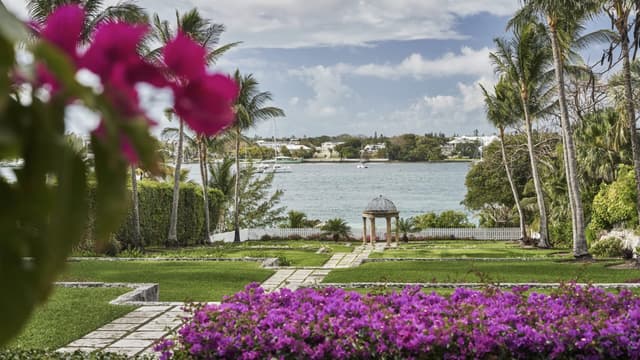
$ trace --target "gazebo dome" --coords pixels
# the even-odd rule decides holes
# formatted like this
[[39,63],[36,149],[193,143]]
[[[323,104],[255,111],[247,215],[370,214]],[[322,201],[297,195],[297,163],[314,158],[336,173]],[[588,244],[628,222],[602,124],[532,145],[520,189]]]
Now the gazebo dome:
[[384,196],[380,195],[381,196],[372,199],[369,203],[364,210],[363,213],[368,214],[380,215],[391,214],[397,214],[398,210],[393,202]]

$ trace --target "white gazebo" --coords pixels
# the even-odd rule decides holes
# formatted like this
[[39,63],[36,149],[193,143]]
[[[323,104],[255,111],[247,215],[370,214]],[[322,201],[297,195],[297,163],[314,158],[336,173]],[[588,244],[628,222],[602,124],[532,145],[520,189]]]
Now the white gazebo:
[[393,202],[385,197],[380,195],[369,202],[362,214],[363,222],[363,244],[367,244],[367,220],[370,220],[370,243],[373,245],[376,241],[376,233],[375,222],[376,218],[386,218],[386,238],[387,246],[391,245],[391,219],[395,217],[396,224],[395,241],[397,245],[399,234],[398,226],[399,216],[399,212]]

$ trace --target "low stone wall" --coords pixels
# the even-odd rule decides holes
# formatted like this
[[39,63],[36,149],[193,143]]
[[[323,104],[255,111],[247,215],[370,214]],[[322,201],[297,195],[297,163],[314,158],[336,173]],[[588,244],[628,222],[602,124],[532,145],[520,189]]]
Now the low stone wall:
[[133,290],[120,296],[114,300],[110,301],[110,304],[117,305],[141,305],[141,303],[145,305],[150,305],[150,302],[159,302],[159,285],[155,283],[115,283],[93,282],[57,282],[54,284],[61,287],[74,288],[131,288]]

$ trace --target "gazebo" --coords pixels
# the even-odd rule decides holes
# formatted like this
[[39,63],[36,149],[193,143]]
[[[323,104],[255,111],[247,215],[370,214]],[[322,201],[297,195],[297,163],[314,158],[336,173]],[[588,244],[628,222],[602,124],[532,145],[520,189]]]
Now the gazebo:
[[390,245],[391,239],[391,219],[395,217],[396,227],[395,241],[398,242],[399,234],[398,226],[399,216],[399,212],[393,202],[385,197],[381,195],[368,202],[369,203],[362,213],[363,223],[363,244],[367,244],[367,218],[370,222],[370,239],[372,246],[376,240],[376,233],[375,222],[376,218],[386,218],[386,239],[387,245]]

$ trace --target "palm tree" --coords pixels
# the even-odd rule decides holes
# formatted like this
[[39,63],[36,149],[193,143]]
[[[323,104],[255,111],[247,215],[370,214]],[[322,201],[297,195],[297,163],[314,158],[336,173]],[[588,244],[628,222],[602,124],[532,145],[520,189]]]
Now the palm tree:
[[524,6],[510,21],[509,26],[519,27],[537,17],[546,22],[546,31],[550,41],[553,59],[560,112],[560,118],[566,170],[573,224],[573,254],[576,259],[591,258],[588,252],[585,231],[584,213],[578,177],[576,154],[567,104],[564,74],[566,61],[570,55],[570,47],[576,40],[574,36],[582,26],[583,22],[594,14],[594,10],[599,9],[599,0],[524,0]]
[[337,242],[340,238],[347,239],[349,238],[350,227],[346,222],[346,221],[340,218],[335,218],[333,219],[329,219],[321,228],[327,235],[331,235],[332,239]]
[[272,96],[270,92],[260,92],[258,89],[258,83],[252,74],[242,75],[237,69],[234,76],[236,82],[239,86],[239,95],[235,103],[236,119],[232,128],[235,133],[236,182],[235,189],[234,216],[234,229],[235,233],[234,242],[240,242],[239,227],[239,220],[240,198],[239,190],[240,172],[240,160],[239,156],[241,135],[242,131],[251,128],[260,120],[264,120],[281,116],[285,116],[284,111],[280,108],[264,105],[272,100]]
[[[234,193],[236,177],[232,170],[231,170],[235,162],[232,158],[224,158],[221,162],[214,165],[209,165],[209,172],[211,176],[209,180],[209,187],[217,189],[221,191],[227,204],[231,203]],[[226,211],[220,211],[220,217],[216,220],[218,227],[222,227],[226,222]]]
[[547,98],[548,94],[550,76],[548,71],[551,58],[541,24],[530,22],[515,29],[514,36],[511,40],[495,39],[496,51],[490,55],[498,73],[502,74],[504,81],[509,81],[514,88],[519,92],[520,103],[525,124],[525,129],[533,179],[540,219],[540,240],[538,246],[543,247],[549,247],[547,215],[542,184],[538,170],[533,140],[532,123],[535,116],[541,112]]
[[[604,10],[610,16],[612,27],[618,32],[613,41],[621,46],[621,55],[623,63],[623,67],[622,71],[623,77],[622,82],[624,91],[623,104],[621,113],[625,118],[630,135],[632,154],[636,183],[636,204],[637,212],[640,219],[640,145],[638,142],[636,124],[635,108],[632,78],[632,68],[630,58],[630,52],[629,35],[631,16],[634,15],[634,21],[639,22],[638,17],[640,10],[640,4],[638,1],[620,0],[608,0],[604,2]],[[638,48],[639,25],[636,23],[633,35],[634,59]]]
[[408,242],[409,240],[408,236],[407,235],[408,233],[412,233],[418,231],[418,227],[417,229],[415,222],[415,219],[411,217],[407,218],[400,218],[396,224],[396,230],[403,233],[402,238],[403,242]]
[[[154,38],[161,46],[149,52],[148,57],[157,59],[161,53],[164,46],[175,37],[175,32],[180,31],[190,37],[197,42],[207,50],[207,59],[208,63],[214,63],[225,52],[239,43],[232,43],[218,47],[218,43],[221,35],[225,29],[224,25],[214,23],[202,17],[197,9],[193,9],[181,15],[176,10],[176,28],[172,30],[167,20],[161,21],[156,13],[153,18]],[[184,131],[183,119],[179,119],[179,130],[177,156],[175,169],[173,199],[171,212],[169,232],[167,240],[167,244],[174,244],[178,242],[177,235],[177,226],[179,195],[179,178],[182,159],[182,151]],[[208,205],[206,182],[203,181],[204,205],[204,210],[207,217],[209,212]],[[201,168],[205,165],[201,164]]]
[[109,6],[104,7],[104,0],[27,0],[27,7],[31,19],[37,23],[44,24],[48,16],[59,6],[73,3],[81,5],[85,12],[86,16],[81,38],[83,42],[88,41],[93,31],[99,23],[106,21],[121,21],[131,23],[148,23],[148,17],[144,9],[137,5],[135,1],[125,1]]
[[494,93],[490,94],[481,84],[481,89],[484,95],[487,118],[499,131],[502,160],[505,169],[519,217],[519,221],[522,241],[526,243],[528,238],[524,213],[520,200],[519,192],[515,185],[507,157],[505,147],[505,128],[509,126],[514,126],[520,121],[522,112],[520,104],[517,98],[516,91],[510,86],[511,84],[503,78],[494,88]]

